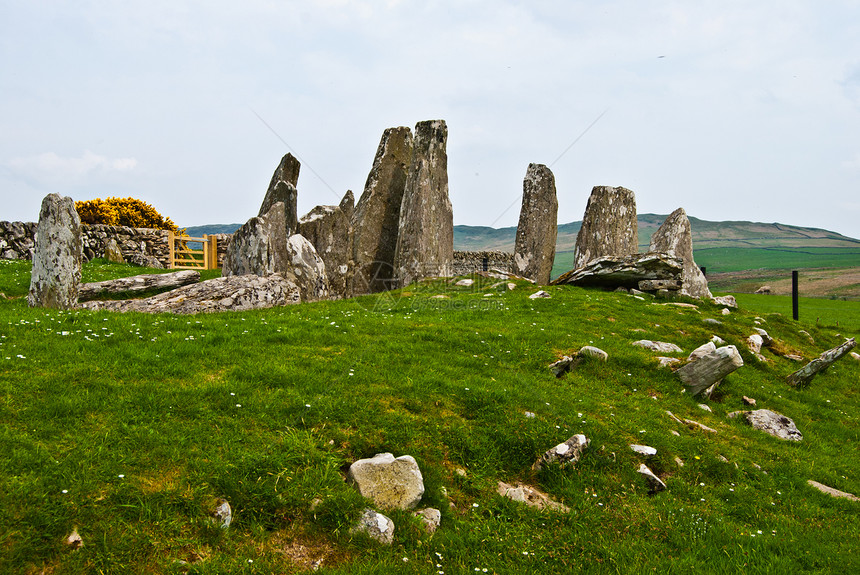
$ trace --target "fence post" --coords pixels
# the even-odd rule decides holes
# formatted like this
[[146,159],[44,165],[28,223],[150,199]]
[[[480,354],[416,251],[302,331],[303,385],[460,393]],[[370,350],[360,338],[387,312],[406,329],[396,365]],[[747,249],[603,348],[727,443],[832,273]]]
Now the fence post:
[[175,240],[174,231],[168,231],[169,258],[169,268],[172,269],[175,267],[175,254],[174,252]]
[[209,260],[210,265],[210,269],[218,269],[218,264],[217,237],[213,235],[208,235],[209,240],[208,245],[210,251]]
[[792,308],[793,318],[796,322],[799,318],[799,302],[798,283],[798,279],[799,275],[797,269],[792,272]]

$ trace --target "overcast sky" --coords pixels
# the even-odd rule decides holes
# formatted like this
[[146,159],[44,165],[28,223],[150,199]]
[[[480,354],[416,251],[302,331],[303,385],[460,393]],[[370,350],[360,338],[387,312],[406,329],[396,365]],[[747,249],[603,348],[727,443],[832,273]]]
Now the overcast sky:
[[449,187],[456,225],[516,226],[524,177],[529,162],[549,164],[556,177],[560,223],[580,220],[593,185],[625,186],[636,192],[638,212],[668,213],[679,206],[700,219],[776,222],[829,229],[857,238],[860,234],[860,8],[858,1],[531,1],[485,0],[431,1],[194,1],[176,0],[55,2],[0,0],[0,220],[36,220],[42,196],[53,191],[80,200],[112,196],[142,198],[181,226],[242,222],[255,215],[280,156],[291,150],[304,162],[298,184],[300,215],[318,204],[335,204],[348,188],[359,198],[384,128],[443,118],[448,124]]

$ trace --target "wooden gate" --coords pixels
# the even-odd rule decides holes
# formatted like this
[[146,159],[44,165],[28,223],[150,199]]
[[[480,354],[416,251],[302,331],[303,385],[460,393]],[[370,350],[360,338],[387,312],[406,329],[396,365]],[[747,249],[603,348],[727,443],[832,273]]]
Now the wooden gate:
[[[217,243],[217,238],[205,234],[201,237],[194,237],[183,235],[179,235],[169,232],[169,245],[170,269],[178,269],[205,270],[218,268]],[[202,243],[202,249],[192,249],[188,243]]]

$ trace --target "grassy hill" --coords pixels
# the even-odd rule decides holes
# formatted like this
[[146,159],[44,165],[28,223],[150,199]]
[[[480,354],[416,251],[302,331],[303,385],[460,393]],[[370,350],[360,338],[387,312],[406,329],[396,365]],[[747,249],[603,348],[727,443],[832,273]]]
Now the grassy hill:
[[[725,316],[709,302],[685,309],[617,294],[569,287],[550,287],[551,299],[528,299],[536,288],[520,281],[512,292],[481,278],[470,288],[430,282],[387,294],[253,312],[182,316],[29,309],[24,302],[30,263],[0,261],[0,324],[0,573],[295,573],[321,561],[320,574],[415,573],[819,573],[860,573],[860,503],[829,497],[807,486],[809,478],[856,495],[860,481],[860,393],[856,385],[860,363],[846,357],[799,391],[783,381],[799,365],[765,350],[763,364],[746,351],[744,341],[755,327],[765,327],[781,349],[810,359],[860,331],[860,302],[802,301],[800,323],[791,322],[778,299],[747,295],[740,310]],[[415,456],[427,487],[422,504],[442,509],[442,527],[430,536],[407,511],[386,512],[395,522],[394,544],[382,547],[349,530],[367,503],[343,479],[350,462],[382,452]],[[646,338],[676,343],[686,354],[715,335],[739,347],[746,365],[725,379],[707,403],[683,393],[677,377],[631,341]],[[726,417],[742,407],[743,395],[794,420],[805,439],[786,443]],[[497,496],[498,481],[528,483],[572,509],[570,513],[539,512]],[[530,468],[542,452],[581,432],[591,443],[576,468]],[[586,345],[596,345],[610,354],[608,362],[585,362],[559,380],[548,371],[547,364]],[[139,268],[95,262],[84,266],[87,281],[138,273]],[[229,530],[213,526],[208,517],[220,497],[229,500],[235,515]],[[635,469],[645,462],[669,487],[653,496]],[[666,412],[710,426],[715,434],[676,423]],[[629,449],[632,443],[656,447],[657,455],[646,459]],[[75,551],[62,542],[76,528],[85,545]],[[815,319],[803,312],[811,304],[822,306]]]

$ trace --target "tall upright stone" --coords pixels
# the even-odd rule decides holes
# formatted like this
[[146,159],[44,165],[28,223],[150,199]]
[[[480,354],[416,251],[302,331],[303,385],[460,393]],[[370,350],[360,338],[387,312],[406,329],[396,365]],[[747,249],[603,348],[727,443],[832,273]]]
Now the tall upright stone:
[[680,293],[697,298],[711,298],[707,280],[693,259],[693,250],[691,225],[684,209],[680,208],[671,213],[657,231],[651,237],[649,251],[664,253],[683,260],[682,284]]
[[300,163],[292,154],[288,153],[282,159],[274,173],[259,211],[258,216],[262,216],[269,212],[272,206],[278,202],[283,202],[285,207],[286,237],[296,232],[298,224],[297,203],[297,182],[300,170]]
[[317,206],[299,220],[298,232],[314,246],[317,253],[324,263],[328,279],[328,288],[331,296],[338,298],[349,297],[353,276],[352,247],[353,236],[351,221],[354,200],[352,192],[348,191],[338,206]]
[[577,269],[602,256],[622,256],[638,253],[638,230],[637,213],[634,193],[630,190],[622,187],[594,186],[587,204],[581,227],[576,240],[573,268]]
[[250,274],[264,276],[287,271],[289,267],[284,203],[276,202],[265,214],[252,218],[233,234],[224,257],[222,267],[222,277]]
[[514,258],[514,272],[518,275],[532,279],[539,285],[545,285],[549,283],[554,259],[557,236],[557,220],[558,204],[554,176],[550,169],[544,165],[531,163],[528,167],[523,183],[523,194],[522,205],[517,229]]
[[407,126],[385,129],[382,136],[362,194],[352,216],[354,277],[352,284],[352,294],[359,295],[380,292],[394,288],[394,264],[402,202],[411,160],[413,145],[412,131]]
[[58,309],[71,309],[76,307],[81,276],[82,254],[81,223],[72,199],[55,194],[49,194],[43,200],[36,232],[30,285],[27,300],[30,307],[44,307]]
[[446,151],[447,127],[444,120],[422,121],[416,124],[412,158],[401,207],[395,262],[395,272],[398,285],[403,286],[430,276],[450,276],[453,263],[453,210],[448,194],[447,155]]

